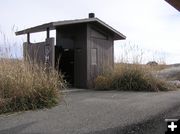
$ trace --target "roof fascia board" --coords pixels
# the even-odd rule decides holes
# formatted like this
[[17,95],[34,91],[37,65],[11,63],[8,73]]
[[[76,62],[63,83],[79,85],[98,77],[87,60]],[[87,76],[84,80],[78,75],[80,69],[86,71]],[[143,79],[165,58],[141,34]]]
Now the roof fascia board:
[[37,26],[33,27],[23,30],[15,32],[17,34],[15,35],[20,35],[24,34],[31,33],[39,32],[46,31],[47,27],[48,28],[51,30],[55,29],[54,28],[53,23],[51,22],[49,23],[44,24]]
[[89,18],[87,19],[82,19],[72,20],[62,21],[52,22],[48,23],[33,27],[20,31],[18,31],[17,30],[16,35],[20,35],[30,33],[32,33],[46,31],[47,27],[48,28],[51,30],[52,30],[59,26],[66,25],[75,24],[82,23],[97,22],[111,31],[114,32],[115,36],[115,39],[126,39],[126,36],[125,36],[121,33],[116,30],[104,22],[97,18]]
[[53,26],[55,27],[65,25],[74,24],[83,23],[94,22],[97,20],[95,18],[91,18],[89,19],[83,19],[71,20],[63,21],[53,22]]

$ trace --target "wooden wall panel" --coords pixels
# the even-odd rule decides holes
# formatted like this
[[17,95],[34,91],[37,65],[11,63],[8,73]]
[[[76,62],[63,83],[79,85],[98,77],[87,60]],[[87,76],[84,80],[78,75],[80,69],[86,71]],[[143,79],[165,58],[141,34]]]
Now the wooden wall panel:
[[86,50],[87,43],[86,38],[87,40],[86,31],[86,24],[77,24],[73,25],[69,25],[60,27],[56,29],[57,36],[56,38],[57,40],[56,45],[61,46],[64,48],[69,47],[69,45],[67,44],[63,44],[62,40],[69,38],[70,38],[73,40],[74,44],[74,80],[74,87],[81,88],[87,88],[87,48]]
[[[93,83],[95,78],[109,68],[113,68],[114,61],[113,48],[113,40],[110,34],[107,33],[109,32],[104,32],[102,29],[102,34],[100,37],[99,35],[101,32],[95,30],[93,26],[93,29],[91,25],[88,25],[87,30],[87,38],[88,36],[87,45],[87,57],[88,61],[87,62],[88,78],[88,85],[90,88],[93,87]],[[92,58],[91,51],[93,49],[97,49],[97,65],[94,65],[90,62],[92,61],[91,58]],[[100,30],[100,28],[97,29]]]
[[49,58],[48,65],[49,63],[48,67],[54,67],[54,38],[49,38],[48,40],[47,38],[45,42],[33,43],[26,43],[28,42],[23,43],[23,55],[25,59],[26,60],[27,60],[31,63],[33,64],[36,63],[40,65],[44,65],[45,63],[45,49],[47,45],[49,50],[48,53]]

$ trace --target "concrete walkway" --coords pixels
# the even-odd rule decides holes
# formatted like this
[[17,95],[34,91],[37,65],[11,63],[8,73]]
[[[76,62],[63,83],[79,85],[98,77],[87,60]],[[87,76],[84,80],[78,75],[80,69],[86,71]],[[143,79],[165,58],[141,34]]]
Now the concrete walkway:
[[155,93],[151,92],[131,92],[109,91],[94,91],[82,90],[80,91],[66,92],[63,101],[57,106],[51,109],[47,109],[35,111],[30,111],[17,113],[9,115],[0,115],[0,134],[64,134],[77,134],[105,132],[104,130],[108,129],[119,128],[123,128],[132,124],[141,123],[150,119],[167,111],[171,110],[171,111],[175,108],[180,107],[180,91],[164,92],[159,92]]

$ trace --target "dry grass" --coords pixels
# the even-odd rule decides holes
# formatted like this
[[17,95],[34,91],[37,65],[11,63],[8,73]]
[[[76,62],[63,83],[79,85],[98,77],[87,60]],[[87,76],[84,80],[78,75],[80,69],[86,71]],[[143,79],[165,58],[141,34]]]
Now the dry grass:
[[145,65],[146,67],[150,69],[150,71],[160,71],[169,67],[168,65],[164,64],[158,64],[160,65],[153,66]]
[[175,89],[175,87],[169,84],[164,80],[156,78],[156,77],[151,74],[152,68],[148,66],[144,65],[136,64],[125,64],[121,63],[123,64],[116,64],[114,69],[115,70],[104,73],[96,78],[95,81],[95,88],[98,89],[112,89],[128,91],[168,91],[174,89]]
[[42,67],[35,65],[31,65],[26,62],[20,60],[0,59],[0,114],[2,113],[33,109],[32,110],[39,108],[50,107],[51,107],[57,104],[59,100],[60,96],[60,92],[59,94],[60,89],[64,88],[64,82],[61,75],[59,75],[57,71],[53,70],[53,69],[48,72],[47,71],[44,67]]

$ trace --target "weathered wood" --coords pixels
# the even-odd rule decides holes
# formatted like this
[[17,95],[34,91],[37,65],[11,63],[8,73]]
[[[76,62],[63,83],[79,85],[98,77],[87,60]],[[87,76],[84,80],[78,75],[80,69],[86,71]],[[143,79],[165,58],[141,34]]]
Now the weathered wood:
[[30,28],[20,31],[18,31],[17,30],[16,35],[20,35],[28,33],[33,33],[37,32],[46,31],[48,27],[49,29],[50,27],[50,30],[56,29],[56,27],[66,26],[69,25],[69,26],[71,25],[75,25],[75,24],[79,25],[83,24],[83,25],[91,23],[93,23],[101,26],[105,28],[104,29],[108,30],[109,33],[112,33],[113,39],[116,40],[124,39],[127,37],[125,36],[121,33],[110,26],[108,25],[104,22],[97,18],[88,18],[86,19],[82,19],[70,20],[62,21],[52,22],[44,24]]
[[[26,29],[22,31],[16,32],[17,35],[27,33],[27,43],[24,44],[24,57],[28,57],[34,62],[45,64],[48,67],[55,67],[61,71],[64,75],[67,82],[71,83],[73,87],[82,88],[92,88],[94,83],[94,79],[99,75],[110,68],[114,68],[114,53],[113,42],[114,40],[125,39],[126,37],[122,34],[105,23],[97,18],[90,18],[86,19],[74,20],[53,22],[34,27],[32,28]],[[45,42],[37,43],[30,43],[30,33],[37,32],[41,31],[46,31],[47,38]],[[54,39],[50,38],[50,30],[56,29],[56,45],[54,48]]]
[[54,30],[55,29],[52,22],[51,22],[49,23],[48,23],[37,26],[25,29],[26,30],[23,30],[15,32],[17,34],[15,35],[20,35],[30,33],[34,33],[39,32],[46,31],[47,27],[51,28],[50,29],[50,30]]
[[[62,67],[60,67],[65,74],[66,71],[66,75],[71,75],[71,78],[72,76],[74,81],[70,84],[74,84],[72,85],[79,88],[86,88],[87,86],[87,71],[86,64],[87,60],[86,49],[86,24],[79,24],[75,25],[58,27],[56,31],[56,46],[58,46],[62,48],[64,50],[68,50],[70,54],[71,51],[73,56],[72,58],[71,58],[63,59],[66,54],[67,56],[68,52],[63,52],[60,61],[60,64],[70,64],[69,65],[74,67],[72,71],[72,67],[69,67],[70,70],[67,72],[66,68],[60,65]],[[66,60],[70,60],[71,63],[67,63],[68,61]],[[58,58],[56,56],[56,62]],[[73,61],[73,65],[71,64]],[[64,55],[63,57],[63,53],[64,53]],[[56,55],[58,55],[57,53]],[[72,73],[74,74],[70,74]],[[69,80],[69,77],[68,78]]]
[[[95,78],[102,73],[107,70],[113,68],[114,64],[113,46],[113,37],[110,33],[103,29],[103,28],[95,26],[91,24],[88,24],[87,29],[87,80],[88,82],[87,87],[91,88],[92,86],[93,88],[93,83]],[[94,57],[92,51],[96,49],[97,51],[97,55],[96,60],[97,64],[92,63]],[[97,29],[95,28],[97,27]]]
[[27,43],[30,43],[30,33],[27,33]]
[[[45,46],[44,50],[45,49],[44,61],[45,59],[45,64],[47,64],[47,67],[50,68],[54,68],[55,66],[55,52],[54,48],[55,50],[54,45],[54,38],[47,38],[45,44],[44,48]],[[48,60],[46,62],[46,58],[50,60]]]
[[50,31],[49,26],[46,31],[47,35],[47,38],[50,38]]
[[[36,63],[40,65],[44,65],[45,63],[49,66],[46,67],[52,68],[50,67],[54,68],[54,38],[49,38],[48,40],[47,38],[45,42],[33,43],[26,43],[26,41],[23,45],[23,53],[24,59],[29,61],[29,62],[33,64]],[[47,60],[48,58],[48,62]]]

